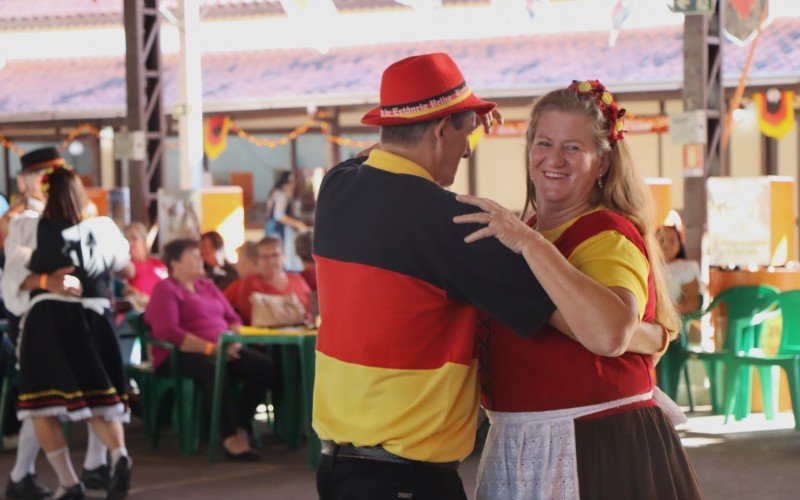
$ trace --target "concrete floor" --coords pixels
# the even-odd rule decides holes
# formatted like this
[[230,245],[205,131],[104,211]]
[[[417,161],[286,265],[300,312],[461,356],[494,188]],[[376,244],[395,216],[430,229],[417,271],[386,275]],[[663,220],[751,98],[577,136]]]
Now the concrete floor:
[[[205,454],[189,457],[179,457],[176,438],[167,432],[160,447],[156,452],[147,446],[141,422],[135,420],[128,428],[128,446],[134,458],[134,486],[131,497],[137,499],[164,499],[179,498],[195,500],[214,499],[315,499],[314,473],[308,469],[305,449],[291,451],[266,434],[262,462],[254,464],[241,464],[222,460],[213,464],[207,463]],[[793,430],[793,417],[785,413],[769,423],[759,414],[740,422],[722,426],[722,418],[698,414],[682,427],[681,433],[708,499],[796,499],[800,490],[800,433]],[[461,474],[468,492],[474,489],[478,457],[473,455],[461,466]],[[80,471],[85,437],[83,426],[75,426],[72,439],[76,469]],[[55,486],[55,478],[45,459],[41,456],[38,463],[40,479],[46,484]],[[14,460],[14,452],[0,452],[0,476],[6,478]]]

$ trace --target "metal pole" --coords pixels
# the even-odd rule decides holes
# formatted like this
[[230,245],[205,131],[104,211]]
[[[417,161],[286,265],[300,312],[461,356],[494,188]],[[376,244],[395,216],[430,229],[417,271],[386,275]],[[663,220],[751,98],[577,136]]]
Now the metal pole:
[[12,189],[11,185],[10,164],[10,150],[8,146],[4,145],[4,156],[5,178],[5,189],[7,197],[11,198],[10,197]]
[[714,13],[686,15],[684,27],[684,111],[705,110],[707,127],[707,142],[705,147],[703,175],[684,178],[684,206],[685,244],[688,258],[701,261],[701,244],[707,220],[707,203],[706,182],[709,176],[728,175],[725,151],[722,147],[722,121],[725,116],[725,96],[722,78],[722,45],[723,1],[717,1]]

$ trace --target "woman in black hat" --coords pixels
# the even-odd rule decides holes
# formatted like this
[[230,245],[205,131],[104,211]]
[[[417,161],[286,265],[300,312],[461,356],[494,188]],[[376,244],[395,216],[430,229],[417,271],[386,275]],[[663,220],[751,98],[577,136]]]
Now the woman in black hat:
[[[88,199],[77,174],[64,165],[54,165],[44,176],[43,183],[48,189],[48,199],[36,232],[36,246],[29,263],[31,274],[23,287],[31,289],[31,307],[22,320],[19,359],[21,380],[18,412],[19,418],[32,418],[36,432],[49,461],[59,477],[60,487],[55,498],[84,498],[84,488],[75,475],[58,418],[76,420],[90,419],[92,427],[111,452],[113,473],[107,498],[124,498],[129,490],[131,463],[125,445],[122,423],[129,420],[123,365],[110,308],[110,277],[129,263],[128,243],[112,220],[106,217],[87,218]],[[62,280],[51,280],[51,275],[71,266],[75,283]]]

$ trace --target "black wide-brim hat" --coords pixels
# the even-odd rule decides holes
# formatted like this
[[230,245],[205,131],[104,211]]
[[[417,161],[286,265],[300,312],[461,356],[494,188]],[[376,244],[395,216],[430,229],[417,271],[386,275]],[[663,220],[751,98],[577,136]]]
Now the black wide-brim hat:
[[54,147],[44,147],[32,151],[20,157],[22,168],[22,172],[28,173],[41,171],[53,166],[60,165],[64,165],[65,161],[58,150]]

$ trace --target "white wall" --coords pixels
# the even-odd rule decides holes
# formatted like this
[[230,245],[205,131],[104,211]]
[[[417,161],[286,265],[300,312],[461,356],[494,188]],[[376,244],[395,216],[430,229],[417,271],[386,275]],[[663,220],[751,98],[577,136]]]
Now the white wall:
[[[521,211],[524,206],[526,177],[524,152],[525,138],[521,137],[484,137],[475,151],[477,195],[493,199],[515,211]],[[289,167],[289,145],[271,149],[257,147],[233,136],[229,138],[229,149],[210,165],[215,179],[226,179],[230,171],[250,170],[254,172],[254,193],[256,201],[263,201],[272,185],[275,170]],[[672,145],[669,134],[627,134],[626,139],[642,177],[665,177],[672,180],[673,207],[677,210],[683,210],[683,194],[682,147]],[[730,150],[731,175],[740,177],[761,176],[761,138],[753,107],[748,107],[741,121],[734,122]],[[323,166],[327,164],[327,143],[320,133],[310,133],[298,139],[298,158],[300,167]],[[798,168],[798,131],[794,130],[778,142],[778,174],[796,177]],[[268,119],[237,120],[243,129],[273,127],[292,128],[305,122],[307,116],[300,112],[296,116]],[[632,115],[657,115],[660,108],[658,101],[632,101],[619,103]],[[468,161],[463,159],[450,190],[457,193],[469,193]],[[507,120],[527,120],[531,106],[501,107],[501,111]],[[356,111],[340,113],[341,127],[358,127],[362,115],[370,108],[365,107]],[[360,134],[342,134],[352,139],[369,142],[377,141],[377,129]],[[666,101],[664,107],[666,114],[681,112],[684,108],[681,100]],[[360,148],[341,147],[341,160],[352,157]],[[167,165],[177,162],[176,151],[170,151],[167,156]]]

